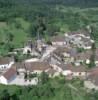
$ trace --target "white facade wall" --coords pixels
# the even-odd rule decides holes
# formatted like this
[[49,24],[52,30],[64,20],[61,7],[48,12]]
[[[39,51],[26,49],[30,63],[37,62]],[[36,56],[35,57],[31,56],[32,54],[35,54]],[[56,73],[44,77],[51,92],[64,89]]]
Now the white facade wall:
[[55,74],[49,74],[49,77],[52,78],[53,78],[60,75],[60,73],[58,72],[53,73]]
[[14,61],[12,61],[11,63],[10,61],[8,68],[10,68],[14,63]]
[[13,61],[8,64],[4,64],[0,65],[0,70],[5,70],[11,67],[14,63],[14,61]]
[[87,46],[86,48],[86,46],[83,48],[88,50],[92,48],[91,46]]
[[69,70],[66,70],[61,73],[65,76],[72,74],[73,73]]
[[27,46],[23,49],[23,54],[27,54],[29,50],[31,53],[31,48]]
[[[33,74],[34,73],[41,74],[43,71],[44,70],[33,70],[35,71],[31,72]],[[48,70],[49,69],[45,70],[44,72],[47,72]]]
[[86,72],[73,72],[70,70],[64,70],[66,71],[62,71],[62,74],[65,76],[73,74],[72,75],[72,76],[77,77],[81,76],[85,76],[86,74]]
[[41,74],[43,72],[39,70],[35,70],[31,73],[33,74],[34,73]]
[[95,64],[98,65],[98,61],[95,61]]
[[26,63],[39,61],[39,59],[37,58],[31,58],[33,59],[29,59],[25,60]]
[[4,70],[4,69],[8,68],[9,64],[3,64],[1,65],[0,66],[0,70]]
[[72,72],[73,76],[79,77],[80,76],[85,76],[86,74],[86,72],[73,72],[73,74]]
[[52,45],[54,45],[57,46],[55,45],[61,46],[66,45],[66,42],[52,42]]
[[51,65],[55,71],[56,70],[58,72],[62,72],[62,69],[58,66],[54,64],[54,66],[52,63]]
[[98,86],[96,86],[93,82],[89,81],[84,81],[84,86],[89,89],[93,89],[98,90]]
[[7,79],[3,76],[1,76],[0,79],[0,83],[3,84],[7,85],[8,83]]
[[90,64],[90,60],[88,58],[86,61],[86,64]]
[[69,54],[65,52],[63,54],[64,57],[70,57],[70,54]]

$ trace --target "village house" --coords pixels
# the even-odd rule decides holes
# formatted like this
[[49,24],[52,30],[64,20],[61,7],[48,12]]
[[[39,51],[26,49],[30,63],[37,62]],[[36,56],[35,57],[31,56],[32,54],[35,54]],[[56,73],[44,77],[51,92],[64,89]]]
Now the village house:
[[58,47],[53,53],[56,59],[60,59],[58,60],[64,63],[67,63],[75,61],[74,60],[74,55],[78,54],[77,53],[76,49],[72,48],[62,47]]
[[37,55],[38,55],[38,54],[35,49],[35,43],[34,45],[30,39],[24,46],[23,50],[23,54],[24,54]]
[[98,48],[96,48],[95,55],[95,63],[97,67],[98,65]]
[[68,76],[70,75],[72,78],[77,77],[84,79],[86,78],[87,72],[86,67],[82,65],[78,66],[76,66],[70,63],[71,64],[64,64],[52,65],[52,68],[60,74],[61,74],[67,77]]
[[28,73],[35,74],[33,73],[40,74],[42,73],[40,72],[45,72],[50,76],[48,77],[52,77],[53,75],[53,77],[59,74],[57,70],[53,68],[53,66],[47,62],[25,62],[24,64],[24,62],[20,64],[18,63],[16,64],[17,68],[17,70],[20,74],[23,73],[27,72]]
[[49,58],[45,59],[45,62],[48,62],[50,64],[55,64],[56,65],[57,64],[61,64],[62,62],[61,58],[60,58],[54,54],[52,54]]
[[84,29],[79,29],[81,30],[71,32],[65,33],[65,36],[68,37],[76,36],[83,37],[89,39],[90,39],[90,34],[88,30]]
[[70,64],[61,64],[63,65],[59,65],[59,68],[63,69],[62,70],[62,74],[65,76],[71,75],[73,77],[80,77],[85,78],[87,74],[86,69],[84,66],[80,65],[81,66],[77,66]]
[[46,73],[48,74],[50,78],[52,78],[60,75],[60,73],[56,70],[52,68],[50,68]]
[[71,46],[75,46],[81,48],[87,49],[91,49],[92,47],[92,43],[94,43],[94,39],[93,41],[90,37],[90,35],[87,30],[86,32],[85,30],[83,31],[82,29],[81,31],[73,32],[65,33],[66,41],[66,43],[70,45]]
[[56,71],[51,69],[53,68],[52,67],[49,63],[45,62],[18,62],[20,63],[16,63],[9,69],[0,76],[0,82],[1,84],[10,85],[14,84],[17,85],[36,85],[38,81],[37,77],[30,79],[32,80],[26,79],[25,78],[25,73],[27,73],[27,75],[34,74],[41,74],[42,71],[43,73],[43,71],[47,73],[49,76],[50,77],[54,76]]
[[90,40],[92,39],[83,38],[85,37],[81,37],[77,36],[79,37],[75,36],[71,38],[69,38],[69,42],[72,46],[72,44],[75,46],[80,47],[78,48],[90,49],[92,48],[92,43],[94,42]]
[[98,66],[98,55],[95,55],[95,65]]
[[94,44],[94,40],[82,37],[83,45],[81,46],[85,49],[91,49],[92,47],[93,42]]
[[65,33],[65,37],[69,37],[78,36],[76,35],[80,36],[80,33],[76,31],[72,32],[69,32]]
[[33,48],[33,45],[32,40],[28,40],[24,45],[23,52],[23,54],[28,54],[28,51],[30,54]]
[[90,39],[90,31],[87,29],[82,29],[78,30],[81,36],[86,38],[89,39]]
[[32,51],[30,47],[29,46],[25,46],[23,50],[23,54],[27,54],[31,52]]
[[44,39],[38,39],[36,42],[36,47],[38,51],[42,52],[43,51],[43,47],[44,48],[47,46]]
[[17,75],[16,69],[11,67],[12,68],[10,68],[0,76],[0,83],[3,84],[8,85],[11,81],[15,79]]
[[79,65],[82,63],[89,64],[90,62],[90,58],[92,54],[92,51],[90,50],[86,50],[88,51],[84,51],[82,52],[77,54],[74,58],[74,64],[78,66]]
[[9,68],[14,64],[14,60],[12,58],[8,57],[0,57],[0,70],[5,70]]
[[91,69],[88,71],[88,74],[86,80],[84,82],[84,86],[89,89],[93,89],[98,90],[98,67],[95,67]]
[[40,60],[37,58],[32,58],[30,59],[26,59],[25,62],[35,62]]
[[31,73],[33,73],[31,74],[35,73],[39,74],[44,71],[45,72],[50,68],[51,68],[50,64],[46,62],[23,62],[19,64],[18,62],[16,65],[17,71],[20,73],[26,73],[24,72]]
[[65,36],[55,36],[51,37],[51,40],[50,40],[52,43],[52,45],[57,46],[62,46],[66,45]]
[[35,73],[39,74],[44,71],[45,72],[50,68],[52,67],[48,64],[50,63],[42,62],[33,62],[31,63],[27,63],[25,64],[26,68],[27,71],[33,73]]

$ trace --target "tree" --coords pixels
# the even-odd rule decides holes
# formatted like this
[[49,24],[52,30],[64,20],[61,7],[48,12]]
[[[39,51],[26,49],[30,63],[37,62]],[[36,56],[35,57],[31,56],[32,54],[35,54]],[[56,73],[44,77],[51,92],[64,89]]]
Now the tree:
[[54,90],[55,90],[50,83],[46,83],[46,84],[43,85],[45,86],[42,85],[39,90],[38,92],[41,98],[42,94],[44,97],[50,98],[48,97],[53,97],[54,95]]
[[78,53],[82,53],[84,50],[84,48],[77,48]]
[[24,79],[27,80],[28,76],[27,72],[25,72],[24,75]]
[[30,30],[31,37],[32,36],[37,36],[39,38],[44,35],[44,30],[45,32],[46,28],[45,22],[43,17],[38,16],[38,18],[37,16],[35,23],[34,21],[32,25],[31,23]]
[[13,94],[11,97],[11,100],[19,100],[19,98],[17,94]]
[[72,92],[71,88],[66,85],[65,84],[64,88],[63,92],[64,90],[63,98],[66,98],[63,100],[73,100],[72,96]]
[[8,32],[7,35],[8,41],[11,41],[9,42],[13,41],[14,35],[10,32]]
[[8,52],[12,52],[14,48],[14,45],[10,42],[9,42],[5,44],[5,48]]
[[90,61],[89,68],[95,67],[95,57],[96,47],[94,42],[92,45],[92,54],[90,58]]
[[96,46],[94,42],[92,45],[92,51],[95,52],[96,48]]
[[95,54],[92,54],[90,58],[90,64],[87,66],[90,68],[95,67]]
[[14,20],[15,26],[17,29],[22,28],[21,23],[19,21],[15,20],[15,22]]
[[2,91],[0,96],[0,100],[10,100],[10,95],[8,91],[8,89],[7,91],[6,89]]
[[12,43],[14,36],[13,34],[6,29],[4,30],[6,34],[5,37],[5,42],[4,40],[5,44],[4,45],[7,51],[9,52],[13,51],[14,47],[13,43]]
[[17,55],[14,55],[14,61],[17,62],[19,61],[19,59]]
[[17,54],[14,55],[14,61],[16,62],[20,62],[21,63],[23,61],[24,57],[24,55],[20,54],[22,53],[18,51]]
[[4,31],[6,35],[5,36],[5,41],[8,43],[13,41],[14,35],[7,29],[4,30]]
[[43,84],[47,83],[49,80],[48,74],[44,72],[42,72],[40,78],[40,83]]

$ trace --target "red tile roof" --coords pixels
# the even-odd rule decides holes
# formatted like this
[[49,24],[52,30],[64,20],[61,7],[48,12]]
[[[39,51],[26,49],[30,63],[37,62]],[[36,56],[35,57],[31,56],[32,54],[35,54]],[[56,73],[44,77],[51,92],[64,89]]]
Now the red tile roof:
[[65,41],[65,37],[63,36],[53,36],[51,39],[52,42],[60,42]]
[[65,64],[61,65],[58,65],[64,70],[71,70],[73,72],[85,72],[86,70],[85,66],[79,65],[81,66],[75,66],[71,64]]
[[10,80],[13,76],[17,74],[16,69],[15,68],[11,68],[7,70],[3,75],[7,80]]
[[2,58],[0,56],[0,65],[5,64],[9,64],[9,63],[11,60],[12,59],[8,57]]
[[51,66],[50,67],[49,63],[45,62],[32,62],[30,63],[26,63],[25,66],[27,70],[32,71],[36,70],[43,71],[44,71],[50,68]]
[[89,80],[95,84],[96,85],[98,85],[98,67],[97,67],[90,69],[89,72],[90,73],[87,78]]

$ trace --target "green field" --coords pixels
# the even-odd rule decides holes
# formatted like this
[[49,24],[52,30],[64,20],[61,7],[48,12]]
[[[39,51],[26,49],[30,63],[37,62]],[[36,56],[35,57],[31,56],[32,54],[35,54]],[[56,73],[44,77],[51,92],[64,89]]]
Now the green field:
[[[9,33],[13,35],[13,41],[12,39],[11,44],[13,44],[13,47],[16,48],[23,47],[24,43],[26,43],[28,39],[28,33],[29,35],[28,31],[30,26],[30,23],[26,21],[21,18],[15,18],[17,19],[13,19],[15,20],[9,23],[5,22],[0,22],[0,43],[4,43],[2,42],[6,43],[8,38],[8,35]],[[7,44],[3,45],[0,45],[0,53],[3,54],[5,53],[5,55],[8,51],[6,45]],[[19,25],[19,28],[16,26]],[[33,40],[33,37],[32,38]]]
[[14,36],[14,38],[12,42],[13,42],[13,43],[16,47],[20,47],[22,43],[23,43],[27,40],[27,36],[28,32],[27,34],[29,27],[30,23],[27,22],[20,18],[18,18],[14,20],[18,23],[19,23],[21,27],[20,28],[16,28],[15,25],[17,23],[13,22],[8,24],[5,22],[1,22],[0,25],[0,38],[1,36],[0,42],[6,41],[6,36],[7,32],[9,32],[13,34]]

